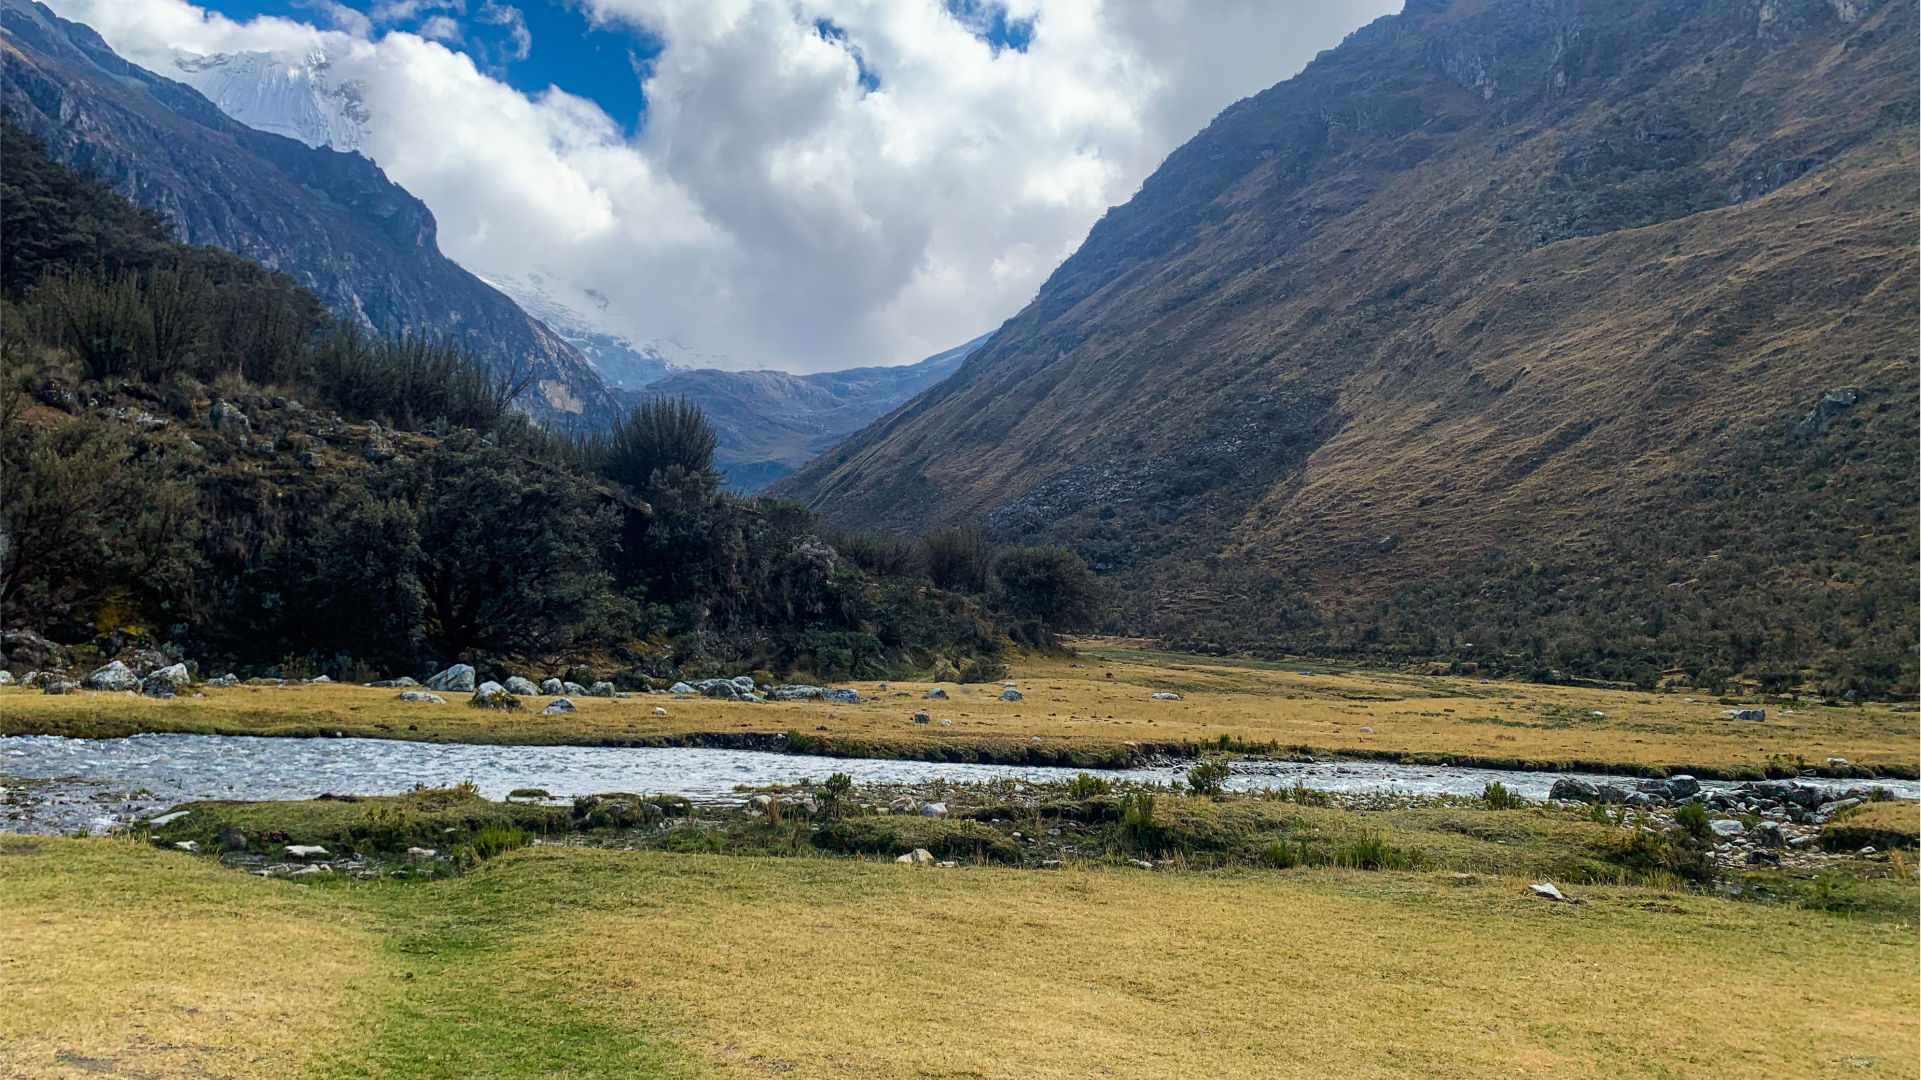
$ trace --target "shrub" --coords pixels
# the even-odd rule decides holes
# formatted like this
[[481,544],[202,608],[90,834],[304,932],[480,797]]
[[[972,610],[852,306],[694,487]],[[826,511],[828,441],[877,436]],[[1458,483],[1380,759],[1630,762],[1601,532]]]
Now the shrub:
[[662,396],[652,397],[614,422],[604,434],[587,439],[582,456],[601,474],[649,497],[657,471],[678,468],[690,474],[709,472],[718,438],[698,405]]
[[1301,841],[1292,847],[1284,841],[1276,841],[1263,848],[1256,857],[1256,861],[1263,866],[1274,869],[1290,869],[1305,864],[1308,860],[1306,841]]
[[1068,793],[1072,798],[1083,799],[1112,794],[1112,787],[1109,782],[1085,772],[1082,772],[1068,782]]
[[1674,815],[1675,821],[1687,838],[1696,843],[1706,843],[1712,835],[1708,813],[1703,805],[1697,802],[1687,802],[1677,809]]
[[994,574],[999,586],[998,603],[1018,621],[1036,624],[1045,632],[1080,629],[1090,624],[1099,611],[1100,584],[1079,555],[1064,547],[1015,548],[1001,554],[994,562]]
[[1214,796],[1222,792],[1224,783],[1230,776],[1231,770],[1225,759],[1212,759],[1202,762],[1191,768],[1187,777],[1187,783],[1195,795]]
[[526,829],[496,821],[486,824],[475,836],[471,845],[475,855],[481,859],[488,859],[528,844],[533,840],[533,833]]
[[503,689],[497,689],[487,693],[474,695],[469,703],[471,707],[507,712],[519,711],[522,707],[520,700]]
[[1509,791],[1502,783],[1495,781],[1485,785],[1482,799],[1490,810],[1520,809],[1527,805],[1526,799],[1515,793]]
[[921,537],[920,543],[928,574],[933,584],[943,590],[974,595],[984,594],[987,590],[993,561],[992,545],[980,531],[967,528],[944,528],[931,531]]
[[1335,865],[1346,868],[1368,870],[1403,870],[1413,868],[1418,860],[1416,856],[1391,845],[1378,833],[1368,832],[1336,850],[1333,859]]

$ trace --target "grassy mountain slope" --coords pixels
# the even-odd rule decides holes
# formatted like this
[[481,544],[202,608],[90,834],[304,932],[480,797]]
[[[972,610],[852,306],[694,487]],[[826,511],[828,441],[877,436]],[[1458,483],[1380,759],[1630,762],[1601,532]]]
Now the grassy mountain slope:
[[[1341,651],[1478,659],[1498,666],[1642,678],[1677,667],[1708,683],[1732,674],[1871,692],[1912,680],[1915,577],[1915,12],[1911,5],[1580,0],[1547,3],[1420,3],[1362,30],[1288,81],[1230,108],[1106,218],[1024,309],[949,379],[773,489],[809,503],[835,524],[911,532],[950,521],[990,525],[1006,538],[1068,542],[1119,585],[1115,627],[1202,648]],[[1845,388],[1857,401],[1802,429],[1827,391]]]

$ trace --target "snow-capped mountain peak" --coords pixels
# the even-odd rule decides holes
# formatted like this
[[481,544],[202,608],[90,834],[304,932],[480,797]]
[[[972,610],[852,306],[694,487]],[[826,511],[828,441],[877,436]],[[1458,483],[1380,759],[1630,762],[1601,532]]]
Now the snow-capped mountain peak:
[[339,77],[326,54],[316,51],[301,57],[262,52],[202,55],[182,51],[175,54],[171,76],[201,92],[227,115],[252,128],[294,138],[310,146],[346,151],[360,150],[366,140],[369,115],[363,99],[364,83]]

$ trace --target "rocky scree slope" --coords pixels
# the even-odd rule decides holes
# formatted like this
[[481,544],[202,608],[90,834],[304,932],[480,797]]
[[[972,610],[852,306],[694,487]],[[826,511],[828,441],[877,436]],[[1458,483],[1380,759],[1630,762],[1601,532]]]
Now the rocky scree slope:
[[1915,593],[1916,19],[1912,4],[1725,0],[1422,1],[1360,30],[1291,79],[1229,108],[1102,221],[1026,307],[948,379],[772,489],[820,510],[833,525],[915,532],[948,522],[992,526],[1005,540],[1066,542],[1123,585],[1113,626],[1194,647],[1451,655],[1549,671],[1564,665],[1622,676],[1678,666],[1707,681],[1740,671],[1788,683],[1811,670],[1856,689],[1912,685]]
[[45,139],[56,160],[92,168],[135,201],[165,212],[185,243],[219,246],[287,273],[320,296],[337,318],[359,322],[372,330],[458,337],[488,365],[532,379],[520,402],[542,421],[596,423],[612,415],[619,405],[578,351],[503,295],[439,253],[433,214],[368,160],[255,130],[228,118],[197,91],[134,66],[113,53],[95,32],[28,0],[0,0],[0,99],[17,123]]

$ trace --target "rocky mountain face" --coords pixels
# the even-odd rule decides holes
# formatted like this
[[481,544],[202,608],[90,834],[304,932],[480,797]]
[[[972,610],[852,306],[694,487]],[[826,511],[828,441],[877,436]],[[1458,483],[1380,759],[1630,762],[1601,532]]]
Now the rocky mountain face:
[[1695,673],[1824,670],[1835,686],[1913,681],[1917,13],[1911,3],[1844,0],[1412,0],[1275,87],[1230,107],[1098,224],[1028,305],[949,378],[775,486],[840,525],[912,533],[948,522],[992,526],[1005,540],[1069,543],[1119,586],[1115,628],[1202,648],[1385,651],[1625,673],[1686,666]]
[[432,213],[365,158],[246,127],[228,117],[197,91],[123,61],[89,28],[59,18],[33,0],[0,0],[0,100],[19,124],[44,138],[58,160],[92,168],[136,201],[167,213],[184,242],[223,247],[289,274],[320,296],[337,318],[358,321],[371,330],[449,335],[460,338],[492,367],[531,379],[522,402],[543,421],[594,423],[619,405],[578,351],[506,297],[439,253]]
[[717,432],[719,445],[715,459],[731,486],[746,492],[757,491],[828,450],[849,435],[952,374],[985,336],[911,365],[851,369],[801,376],[778,371],[689,370],[676,372],[647,385],[644,393],[686,398],[700,405]]

